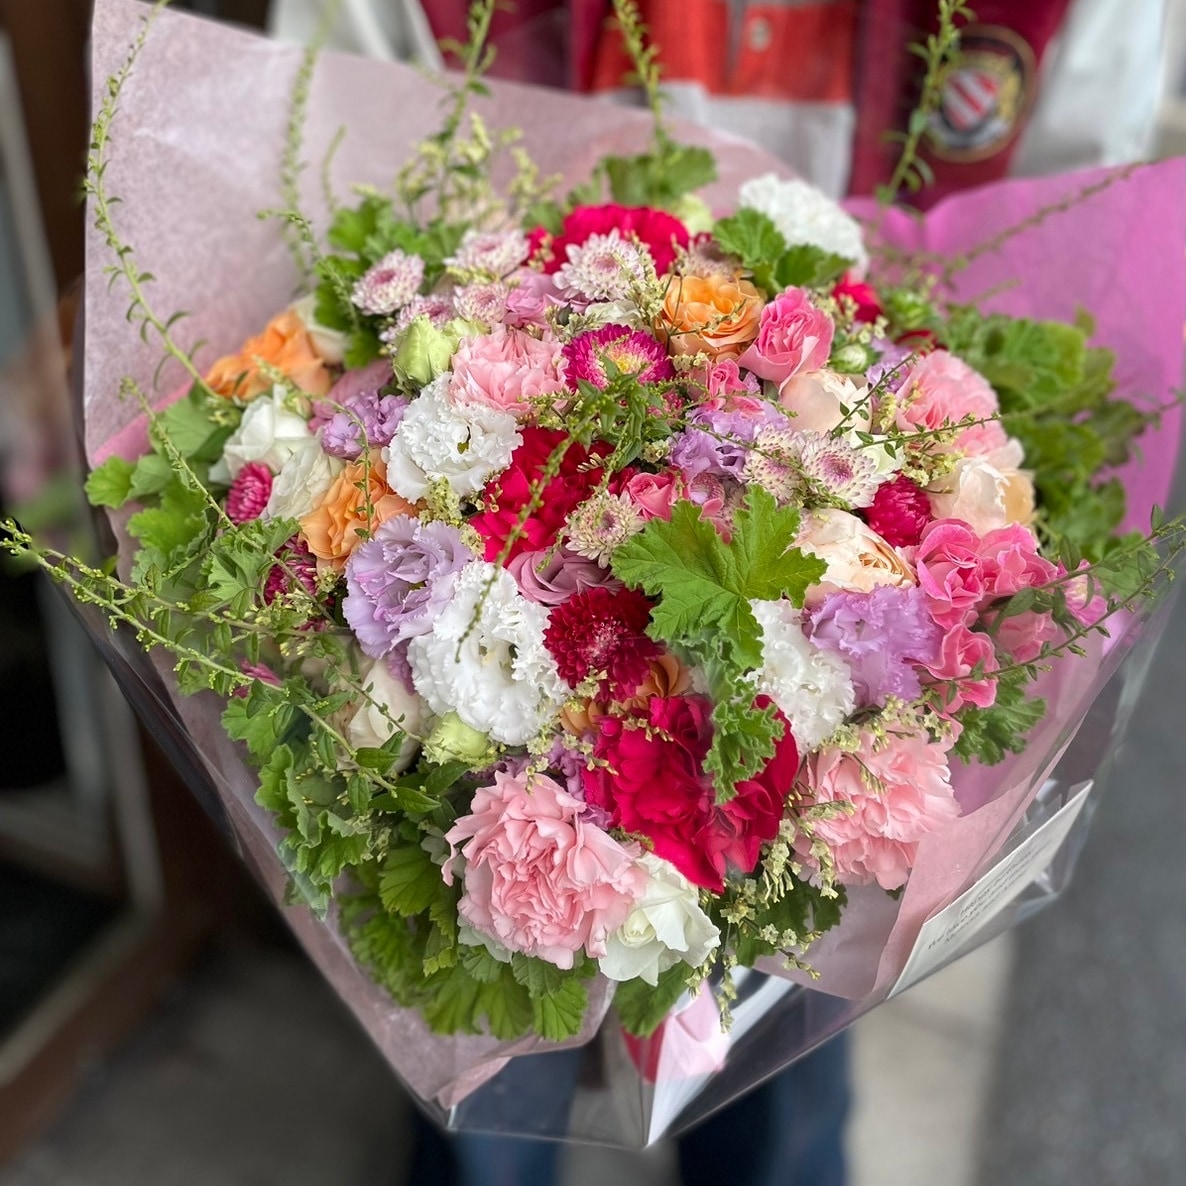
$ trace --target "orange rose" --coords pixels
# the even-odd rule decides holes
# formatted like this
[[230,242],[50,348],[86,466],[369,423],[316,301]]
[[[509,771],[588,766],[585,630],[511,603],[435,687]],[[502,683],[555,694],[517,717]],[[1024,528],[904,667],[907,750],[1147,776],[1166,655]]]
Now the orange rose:
[[[368,470],[361,462],[346,465],[330,487],[321,503],[309,514],[298,521],[311,551],[318,559],[318,567],[341,571],[354,547],[363,539],[359,530],[372,532],[383,522],[400,513],[415,515],[416,508],[390,489],[373,467]],[[371,512],[369,523],[367,517],[367,497],[360,486],[365,477]]]
[[222,357],[213,364],[205,378],[209,387],[220,396],[248,401],[272,389],[273,383],[258,365],[261,361],[281,373],[301,391],[316,396],[327,395],[333,380],[322,361],[303,322],[296,312],[290,309],[274,318],[261,334],[248,340],[238,353]]
[[691,356],[704,353],[712,357],[738,357],[756,337],[764,299],[751,282],[723,274],[675,276],[669,283],[656,329],[672,354]]
[[[691,685],[691,674],[673,654],[665,652],[651,662],[649,672],[631,697],[618,703],[618,707],[630,711],[646,712],[648,700],[654,697],[665,698],[682,695]],[[579,736],[593,729],[597,721],[609,711],[609,706],[593,699],[580,704],[567,705],[560,711],[560,721],[564,729],[573,734]]]

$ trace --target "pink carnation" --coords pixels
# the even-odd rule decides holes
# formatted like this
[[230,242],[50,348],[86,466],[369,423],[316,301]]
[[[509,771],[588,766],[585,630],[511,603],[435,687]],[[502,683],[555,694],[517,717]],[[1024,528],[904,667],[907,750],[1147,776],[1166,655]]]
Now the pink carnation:
[[522,419],[531,417],[532,401],[557,394],[565,389],[560,367],[561,357],[559,344],[550,339],[538,340],[526,332],[497,325],[490,334],[463,339],[453,357],[453,376],[449,390],[449,399],[455,404],[476,404],[511,413]]
[[812,303],[809,294],[803,289],[791,287],[765,306],[761,314],[757,338],[739,358],[739,364],[765,379],[781,384],[790,377],[803,371],[821,370],[828,362],[835,328],[830,318]]
[[965,429],[956,436],[955,447],[964,455],[983,456],[1007,444],[1007,434],[998,419],[999,405],[995,392],[986,379],[949,351],[938,349],[924,356],[911,371],[900,391],[895,421],[898,428],[907,433],[937,430],[970,419],[984,422]]
[[[947,713],[956,713],[967,703],[982,708],[990,707],[996,700],[997,684],[992,675],[999,667],[993,642],[987,634],[972,631],[962,622],[952,627],[943,638],[937,660],[924,665],[938,681],[953,681],[943,686],[943,710]],[[976,679],[968,678],[979,665],[984,673]]]
[[240,524],[259,518],[268,504],[273,484],[273,474],[267,466],[259,462],[247,462],[241,469],[229,489],[226,501],[226,515],[234,524]]
[[[835,863],[838,881],[847,885],[877,883],[887,891],[902,887],[915,861],[919,841],[960,815],[951,786],[945,746],[923,734],[908,736],[891,735],[879,748],[870,732],[862,732],[861,747],[855,754],[828,747],[809,758],[805,768],[808,791],[804,804],[848,804],[852,808],[813,822],[814,835],[825,843]],[[817,868],[817,861],[810,855],[810,838],[802,835],[795,844],[807,865]]]
[[624,923],[645,886],[646,876],[623,846],[582,816],[584,805],[547,776],[496,772],[494,785],[476,791],[469,814],[458,819],[446,836],[452,852],[441,873],[451,885],[459,849],[465,859],[464,890],[458,905],[459,915],[474,928],[513,951],[544,959],[562,969],[572,968],[574,953],[583,949],[592,959],[606,955],[606,937]]

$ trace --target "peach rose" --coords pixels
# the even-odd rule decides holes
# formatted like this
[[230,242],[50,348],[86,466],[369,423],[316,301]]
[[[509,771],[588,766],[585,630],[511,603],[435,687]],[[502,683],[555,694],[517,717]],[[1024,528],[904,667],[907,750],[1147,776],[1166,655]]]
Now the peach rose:
[[805,601],[810,608],[820,604],[827,594],[837,592],[868,593],[880,585],[909,586],[917,583],[914,571],[901,554],[855,515],[838,509],[823,508],[804,515],[798,545],[803,551],[825,561],[827,568],[822,580],[808,589]]
[[675,277],[669,283],[656,330],[671,354],[692,356],[704,353],[711,358],[726,357],[737,358],[756,337],[764,302],[762,296],[751,282],[727,274],[705,275],[693,274]]
[[271,390],[274,382],[260,368],[260,361],[280,372],[301,391],[312,395],[323,396],[329,392],[332,380],[301,317],[291,308],[274,318],[260,334],[248,340],[239,352],[219,358],[205,375],[206,384],[217,394],[245,402]]
[[[364,539],[359,530],[372,532],[383,522],[399,513],[415,517],[416,507],[392,491],[374,467],[367,468],[361,463],[352,463],[345,466],[330,486],[323,499],[310,513],[299,520],[301,529],[311,551],[318,559],[318,568],[329,567],[339,572],[343,570],[347,559],[356,545]],[[371,517],[369,523],[367,519],[367,495],[370,502]],[[366,480],[368,495],[364,494],[360,484]]]

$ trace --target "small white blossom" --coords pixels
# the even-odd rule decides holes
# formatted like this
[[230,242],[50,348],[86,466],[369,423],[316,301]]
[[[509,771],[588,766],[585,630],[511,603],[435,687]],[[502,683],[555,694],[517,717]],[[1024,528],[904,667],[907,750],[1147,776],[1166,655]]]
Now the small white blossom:
[[407,653],[416,689],[439,716],[453,710],[464,723],[506,745],[521,745],[538,735],[560,708],[570,693],[543,641],[549,611],[523,598],[509,572],[484,561],[473,561],[457,577],[453,599],[435,621],[432,633],[412,639]]
[[802,749],[814,750],[842,724],[855,707],[855,694],[850,669],[840,656],[815,646],[802,631],[800,614],[789,602],[753,600],[749,603],[762,630],[763,664],[756,678],[756,692],[769,696],[788,719],[793,734]]
[[681,961],[697,968],[719,944],[720,936],[717,928],[699,906],[697,889],[669,862],[648,853],[641,856],[637,863],[648,875],[645,888],[625,922],[607,937],[605,954],[599,962],[601,972],[611,980],[624,981],[640,978],[652,986],[657,985],[659,975]]
[[426,493],[432,480],[446,479],[456,494],[463,497],[480,491],[491,474],[505,468],[522,439],[514,415],[477,403],[455,406],[446,399],[453,372],[445,371],[429,384],[409,406],[389,447],[384,452],[389,487],[413,503]]
[[344,466],[343,460],[324,453],[319,437],[310,437],[286,459],[274,480],[268,501],[261,516],[263,520],[280,519],[300,519],[311,513],[320,502]]
[[859,224],[836,203],[821,191],[801,180],[785,180],[772,173],[745,182],[740,189],[739,202],[742,207],[754,209],[770,218],[789,246],[804,244],[816,247],[853,262],[858,271],[863,272],[869,263]]
[[286,407],[287,393],[283,386],[275,385],[270,398],[261,396],[247,405],[239,425],[227,440],[222,457],[210,470],[211,480],[230,483],[248,462],[260,462],[277,473],[291,455],[302,449],[312,436],[304,417]]

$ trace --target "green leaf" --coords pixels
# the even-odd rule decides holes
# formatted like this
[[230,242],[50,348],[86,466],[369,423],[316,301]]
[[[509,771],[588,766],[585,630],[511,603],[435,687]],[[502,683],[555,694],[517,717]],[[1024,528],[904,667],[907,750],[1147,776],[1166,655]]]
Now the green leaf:
[[285,739],[299,718],[296,709],[279,690],[257,681],[249,687],[247,696],[230,699],[222,715],[222,724],[231,738],[245,743],[254,758],[263,759],[269,757]]
[[983,709],[968,705],[955,715],[962,726],[962,731],[952,750],[967,764],[975,759],[987,765],[998,764],[1009,754],[1021,753],[1027,747],[1026,735],[1045,714],[1046,705],[1043,699],[1025,695],[1029,679],[1024,669],[1006,674],[998,680],[996,701],[991,707]]
[[534,1027],[537,1033],[547,1041],[563,1041],[575,1036],[580,1032],[588,1004],[588,993],[585,983],[570,975],[555,989],[544,995],[530,997]]
[[658,1027],[668,1013],[687,991],[687,981],[693,970],[688,965],[680,963],[659,974],[657,986],[653,987],[638,979],[619,984],[615,992],[613,1003],[623,1028],[629,1033],[638,1037],[649,1037]]
[[167,457],[151,452],[140,457],[137,462],[132,477],[130,494],[132,498],[141,500],[147,496],[160,493],[175,477],[175,472],[171,462]]
[[120,509],[131,496],[132,477],[137,465],[120,457],[113,456],[91,471],[86,481],[85,490],[89,501],[93,506]]
[[762,708],[754,708],[752,694],[744,694],[740,697],[718,696],[714,694],[712,743],[703,763],[704,771],[713,776],[717,804],[726,802],[736,794],[736,783],[752,778],[760,772],[774,755],[776,744],[786,727],[777,719],[775,706],[771,703]]
[[780,287],[831,288],[855,262],[836,254],[828,252],[809,244],[796,244],[788,249],[777,261],[773,272]]
[[[199,456],[204,460],[215,461],[221,450],[221,445],[232,430],[228,425],[216,423],[213,418],[215,406],[196,384],[186,396],[176,401],[160,412],[153,423],[151,436],[155,439],[163,433],[176,451],[186,458]],[[217,409],[225,413],[231,406],[222,401]]]
[[743,507],[736,512],[733,536],[727,545],[700,513],[700,508],[687,501],[676,502],[670,521],[654,518],[642,531],[613,552],[611,563],[616,577],[660,600],[652,613],[651,635],[679,649],[698,648],[707,635],[715,635],[714,649],[740,672],[758,667],[762,659],[760,628],[749,605],[750,599],[775,600],[784,596],[800,607],[807,588],[824,574],[825,564],[794,547],[799,525],[799,514],[794,508],[779,508],[772,497],[760,488],[750,487]]
[[770,217],[751,208],[743,207],[734,214],[717,222],[714,228],[713,235],[722,250],[739,258],[748,270],[756,271],[764,267],[773,268],[787,251],[787,242]]
[[389,851],[383,862],[379,882],[379,895],[385,910],[406,916],[414,916],[425,911],[442,896],[442,891],[452,899],[454,890],[444,884],[441,868],[433,862],[429,855],[417,842],[404,839]]

